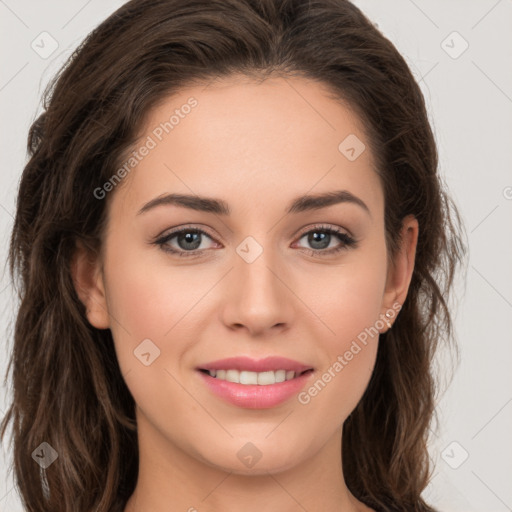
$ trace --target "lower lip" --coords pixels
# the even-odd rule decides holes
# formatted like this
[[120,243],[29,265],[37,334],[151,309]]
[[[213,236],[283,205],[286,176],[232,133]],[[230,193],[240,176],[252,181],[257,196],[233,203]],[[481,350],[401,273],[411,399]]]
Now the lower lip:
[[297,393],[303,388],[313,372],[309,371],[293,379],[279,383],[267,385],[245,385],[215,378],[204,372],[198,371],[206,384],[213,393],[234,405],[245,408],[254,409],[262,409],[274,407],[284,402]]

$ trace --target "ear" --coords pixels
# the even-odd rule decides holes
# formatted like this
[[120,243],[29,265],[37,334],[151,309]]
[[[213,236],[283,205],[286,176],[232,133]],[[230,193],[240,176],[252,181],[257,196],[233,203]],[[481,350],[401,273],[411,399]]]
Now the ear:
[[[391,325],[393,322],[393,318],[384,316],[386,312],[397,314],[397,306],[402,306],[406,299],[414,268],[417,243],[419,232],[419,227],[417,219],[412,215],[408,215],[403,220],[401,234],[401,245],[394,262],[389,266],[388,270],[386,284],[382,304],[383,308],[382,317],[384,320],[388,319]],[[385,327],[382,332],[386,332],[389,327]]]
[[75,252],[72,258],[71,265],[71,272],[74,285],[78,296],[85,307],[88,320],[90,324],[99,329],[106,329],[110,326],[103,277],[100,259],[91,250],[86,248],[81,241],[77,241]]

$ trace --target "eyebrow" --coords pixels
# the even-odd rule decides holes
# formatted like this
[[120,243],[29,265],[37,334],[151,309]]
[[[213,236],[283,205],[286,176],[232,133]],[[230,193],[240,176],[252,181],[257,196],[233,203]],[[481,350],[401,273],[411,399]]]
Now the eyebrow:
[[[165,205],[173,205],[204,212],[212,213],[225,216],[229,216],[231,212],[228,203],[222,200],[213,198],[182,194],[164,194],[153,199],[148,202],[139,210],[138,215],[142,214],[158,206]],[[306,195],[300,196],[292,200],[285,213],[297,213],[325,208],[336,204],[345,203],[349,203],[357,205],[367,212],[371,218],[371,213],[364,201],[347,190],[338,190],[312,195]]]

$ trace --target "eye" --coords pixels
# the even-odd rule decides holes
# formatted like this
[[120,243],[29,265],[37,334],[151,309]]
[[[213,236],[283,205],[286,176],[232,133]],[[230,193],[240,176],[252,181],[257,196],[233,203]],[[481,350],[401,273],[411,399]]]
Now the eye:
[[[342,250],[346,250],[357,246],[357,241],[352,237],[338,228],[330,226],[320,225],[314,227],[305,232],[300,236],[299,241],[305,239],[313,248],[298,247],[302,250],[313,256],[318,256],[323,257],[335,254]],[[182,227],[164,235],[153,242],[166,252],[177,255],[181,257],[200,257],[202,253],[212,247],[204,247],[203,244],[205,237],[213,242],[213,237],[203,230],[195,227]],[[332,247],[330,243],[338,239],[339,245]]]
[[[209,234],[203,230],[198,228],[181,228],[181,229],[173,231],[155,240],[155,244],[161,247],[162,250],[185,257],[197,256],[203,252],[201,251],[208,249],[208,247],[202,247],[203,238],[206,237],[211,240],[213,240]],[[170,243],[175,239],[175,243],[178,247],[174,246]]]
[[[357,242],[354,238],[338,229],[337,227],[319,225],[301,235],[300,240],[306,238],[307,243],[309,243],[314,249],[302,248],[310,255],[323,257],[331,255],[350,248],[354,248],[357,246]],[[336,241],[336,238],[340,243],[338,245],[330,248],[331,242]]]

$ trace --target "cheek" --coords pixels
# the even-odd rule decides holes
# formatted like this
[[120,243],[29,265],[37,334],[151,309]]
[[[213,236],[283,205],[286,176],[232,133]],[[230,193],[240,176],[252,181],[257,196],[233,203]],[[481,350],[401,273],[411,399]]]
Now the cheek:
[[315,377],[298,397],[300,403],[307,407],[311,413],[311,417],[321,417],[326,425],[333,427],[341,425],[354,409],[361,399],[370,380],[375,364],[379,340],[378,330],[372,327],[373,316],[368,311],[365,315],[360,309],[356,309],[352,318],[347,310],[332,322],[336,336],[323,335],[321,341],[325,356]]
[[321,347],[325,352],[324,363],[312,385],[304,390],[301,402],[322,416],[326,421],[331,420],[333,424],[342,422],[354,409],[364,393],[370,379],[374,367],[378,346],[378,332],[383,326],[380,320],[386,273],[385,255],[377,250],[373,253],[359,254],[357,261],[331,271],[331,279],[322,278],[324,293],[315,295],[315,310],[321,312],[321,318],[325,326],[321,339]]
[[187,333],[191,327],[190,320],[200,309],[200,301],[210,286],[211,279],[199,272],[187,271],[182,267],[165,264],[165,258],[159,257],[158,265],[148,261],[147,249],[143,250],[129,249],[123,254],[113,249],[106,260],[105,270],[108,308],[111,319],[111,329],[120,366],[124,374],[133,369],[138,376],[141,371],[145,378],[150,378],[138,355],[149,352],[150,368],[162,370],[167,368],[171,371],[180,364],[182,356],[194,341],[195,337]]
[[183,271],[183,267],[167,266],[164,258],[159,260],[159,264],[148,264],[147,249],[145,253],[134,248],[122,254],[112,250],[105,268],[108,293],[108,308],[111,315],[111,327],[117,359],[126,383],[135,401],[148,417],[152,413],[167,425],[172,423],[173,415],[179,409],[182,419],[194,414],[194,408],[190,404],[190,397],[179,384],[181,380],[180,367],[183,363],[183,356],[198,339],[193,335],[190,321],[200,308],[198,304],[210,285],[208,280],[196,273]]
[[[313,298],[315,302],[315,310],[319,312],[322,319],[333,335],[326,338],[331,340],[328,344],[330,351],[348,350],[351,340],[358,337],[363,338],[368,331],[374,332],[371,328],[376,326],[382,311],[382,303],[386,277],[386,265],[384,251],[378,246],[373,250],[367,250],[354,255],[346,264],[338,267],[332,267],[329,274],[321,277],[322,287],[322,293],[316,293]],[[317,275],[316,283],[320,284]]]
[[148,337],[163,340],[167,333],[171,336],[172,330],[177,329],[182,318],[186,322],[185,314],[204,296],[208,281],[205,275],[197,271],[189,271],[172,263],[166,264],[165,256],[160,256],[148,258],[147,249],[139,250],[135,249],[126,254],[117,254],[113,252],[109,255],[110,263],[106,269],[109,311],[131,334],[134,339]]

